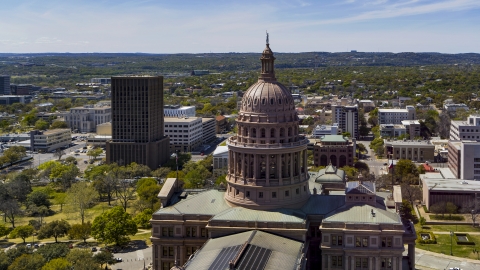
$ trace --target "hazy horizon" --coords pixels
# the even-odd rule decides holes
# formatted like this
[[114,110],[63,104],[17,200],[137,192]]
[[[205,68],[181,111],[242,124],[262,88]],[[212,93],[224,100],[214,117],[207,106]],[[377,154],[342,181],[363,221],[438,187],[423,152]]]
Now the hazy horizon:
[[480,37],[478,29],[480,22],[480,0],[370,0],[310,1],[304,0],[280,1],[258,0],[227,3],[217,0],[203,2],[189,0],[167,1],[98,0],[94,1],[52,0],[48,1],[30,0],[2,1],[0,25],[0,53],[137,53],[160,54],[193,53],[260,53],[265,43],[265,30],[269,31],[271,48],[275,52],[293,53],[312,52],[347,52],[354,50],[361,52],[390,52],[394,53],[409,52],[433,52],[453,54],[462,53],[480,53]]

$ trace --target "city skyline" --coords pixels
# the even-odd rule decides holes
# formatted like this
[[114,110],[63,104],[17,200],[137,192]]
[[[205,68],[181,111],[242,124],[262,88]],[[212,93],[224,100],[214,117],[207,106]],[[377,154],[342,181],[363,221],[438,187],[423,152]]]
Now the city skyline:
[[0,53],[86,52],[195,53],[255,52],[259,39],[264,39],[266,29],[271,35],[271,41],[276,52],[300,52],[317,51],[340,52],[354,50],[370,52],[404,52],[479,53],[480,37],[476,28],[480,21],[480,2],[472,0],[408,0],[402,1],[382,0],[362,1],[358,0],[328,1],[255,1],[247,0],[240,3],[217,1],[199,2],[188,0],[171,2],[119,0],[85,1],[49,1],[25,0],[15,1],[7,0],[0,11]]

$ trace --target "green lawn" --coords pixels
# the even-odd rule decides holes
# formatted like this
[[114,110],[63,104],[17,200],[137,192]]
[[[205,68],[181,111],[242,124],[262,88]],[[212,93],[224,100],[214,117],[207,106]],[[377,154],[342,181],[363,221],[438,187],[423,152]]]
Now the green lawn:
[[[470,235],[470,240],[473,240],[476,244],[475,246],[471,245],[457,245],[454,237],[452,246],[453,256],[466,258],[477,259],[477,254],[473,252],[474,248],[476,249],[480,249],[480,236],[474,236]],[[451,246],[450,244],[451,238],[450,240],[450,235],[440,235],[436,234],[435,236],[437,240],[437,244],[421,244],[417,243],[416,246],[418,248],[448,255],[450,255],[450,250]]]
[[448,232],[452,231],[457,232],[480,232],[480,228],[478,227],[474,227],[470,225],[426,225],[423,230],[421,228],[420,224],[416,224],[415,227],[416,231],[425,230],[423,231],[442,232]]

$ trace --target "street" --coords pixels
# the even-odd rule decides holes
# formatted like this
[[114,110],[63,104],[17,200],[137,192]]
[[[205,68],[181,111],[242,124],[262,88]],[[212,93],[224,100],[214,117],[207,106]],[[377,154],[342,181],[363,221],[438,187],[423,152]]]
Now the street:
[[387,166],[383,164],[387,162],[388,161],[381,159],[383,160],[377,160],[375,156],[370,148],[370,140],[366,140],[362,141],[357,141],[357,144],[362,143],[365,147],[367,149],[367,153],[363,155],[360,161],[364,162],[369,166],[370,170],[370,172],[375,174],[375,176],[378,176],[382,174],[385,174],[386,172],[385,170]]

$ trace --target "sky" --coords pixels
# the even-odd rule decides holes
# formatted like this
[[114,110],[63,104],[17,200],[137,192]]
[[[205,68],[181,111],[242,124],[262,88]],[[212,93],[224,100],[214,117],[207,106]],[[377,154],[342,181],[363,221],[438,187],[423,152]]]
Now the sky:
[[193,53],[262,52],[265,42],[265,32],[269,31],[271,48],[275,52],[343,52],[353,50],[365,52],[405,52],[480,53],[480,0],[265,0],[173,0],[169,1],[161,0],[2,0],[0,7],[0,53],[84,52],[125,53],[139,52],[146,53]]

